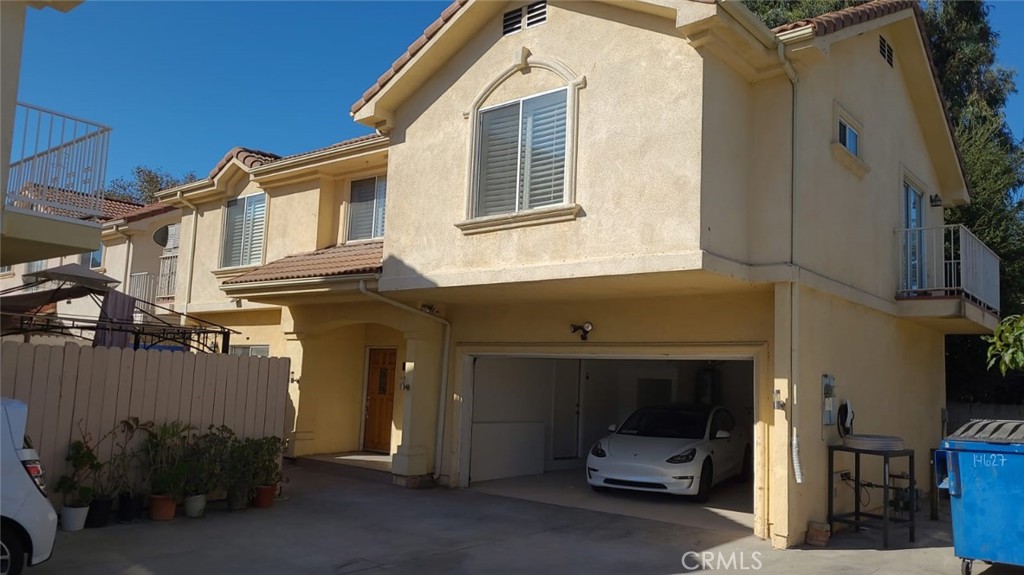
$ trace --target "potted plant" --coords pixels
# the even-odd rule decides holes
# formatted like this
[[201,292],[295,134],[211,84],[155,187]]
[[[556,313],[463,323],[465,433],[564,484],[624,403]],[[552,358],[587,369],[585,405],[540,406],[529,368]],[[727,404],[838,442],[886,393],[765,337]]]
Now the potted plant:
[[[112,480],[110,462],[101,462],[96,454],[100,445],[113,437],[116,430],[112,429],[106,433],[94,444],[86,438],[85,443],[93,453],[96,458],[96,462],[90,471],[89,478],[90,487],[92,491],[92,498],[89,504],[89,510],[84,527],[89,528],[99,528],[109,525],[113,511],[113,500],[114,486]],[[83,432],[83,437],[88,438],[88,435]]]
[[147,431],[147,435],[142,447],[150,478],[149,514],[150,520],[166,521],[174,518],[178,498],[182,493],[186,471],[182,459],[185,444],[191,427],[179,421],[158,424]]
[[88,437],[83,437],[83,440],[77,440],[71,443],[65,460],[68,464],[68,473],[60,477],[54,488],[55,492],[62,494],[63,498],[63,505],[61,511],[61,525],[64,530],[71,531],[77,531],[83,529],[89,512],[89,505],[93,498],[94,490],[85,483],[90,475],[100,470],[101,465],[94,451],[88,443]]
[[258,508],[267,508],[272,506],[275,497],[282,478],[280,460],[283,449],[283,442],[281,438],[272,436],[255,439],[254,460],[255,471],[254,475],[255,493],[253,505]]
[[228,509],[234,511],[240,511],[245,509],[253,495],[256,485],[256,475],[255,458],[257,453],[256,440],[251,438],[232,438],[229,444],[228,453],[223,471],[222,486],[227,490]]
[[205,511],[208,494],[221,484],[222,463],[226,458],[234,433],[227,427],[214,428],[211,424],[207,433],[191,437],[185,448],[183,459],[185,474],[183,486],[184,503],[186,516],[195,518],[202,517]]
[[119,422],[115,427],[115,432],[113,437],[114,449],[109,465],[111,481],[118,495],[117,516],[119,522],[128,523],[141,519],[144,506],[144,498],[140,488],[143,482],[142,473],[143,468],[139,450],[135,448],[140,432],[144,433],[153,428],[153,421],[141,422],[138,417],[132,416]]

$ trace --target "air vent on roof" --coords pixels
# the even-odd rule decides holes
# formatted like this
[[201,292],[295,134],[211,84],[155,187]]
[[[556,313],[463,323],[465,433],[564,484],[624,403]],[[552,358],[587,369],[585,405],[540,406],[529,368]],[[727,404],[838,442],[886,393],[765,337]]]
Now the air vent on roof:
[[887,63],[891,66],[893,65],[893,49],[891,45],[883,36],[879,36],[879,48],[880,54]]
[[524,28],[527,28],[539,25],[546,21],[546,0],[541,0],[505,13],[503,17],[503,35],[508,35],[520,31]]

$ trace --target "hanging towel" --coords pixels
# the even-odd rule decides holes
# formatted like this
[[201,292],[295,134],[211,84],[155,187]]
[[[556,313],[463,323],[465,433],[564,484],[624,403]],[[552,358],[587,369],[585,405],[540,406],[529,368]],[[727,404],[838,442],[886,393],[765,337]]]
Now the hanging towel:
[[108,290],[104,298],[100,312],[100,322],[96,330],[93,342],[93,347],[113,347],[128,348],[134,345],[133,339],[128,331],[115,331],[111,326],[118,325],[129,325],[133,323],[136,298],[116,290]]

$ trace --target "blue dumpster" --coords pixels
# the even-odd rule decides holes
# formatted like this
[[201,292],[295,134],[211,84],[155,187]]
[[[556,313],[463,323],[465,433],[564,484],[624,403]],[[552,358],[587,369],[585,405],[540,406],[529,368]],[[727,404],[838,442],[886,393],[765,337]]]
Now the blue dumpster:
[[937,488],[949,490],[952,515],[954,554],[962,560],[961,573],[970,575],[973,560],[1024,566],[1024,421],[990,420],[972,420],[945,439],[935,457]]

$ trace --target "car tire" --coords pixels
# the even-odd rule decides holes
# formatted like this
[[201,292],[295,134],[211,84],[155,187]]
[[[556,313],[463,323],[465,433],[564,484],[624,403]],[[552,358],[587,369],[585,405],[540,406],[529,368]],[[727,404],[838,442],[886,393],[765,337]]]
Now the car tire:
[[0,558],[0,574],[5,575],[19,575],[23,570],[25,559],[25,545],[20,536],[16,533],[7,530],[0,538],[0,544],[2,555]]
[[702,466],[701,471],[698,490],[694,500],[700,503],[706,503],[709,499],[711,489],[713,481],[713,464],[710,458],[706,458]]
[[750,445],[746,445],[744,452],[742,466],[740,474],[737,477],[740,482],[745,483],[749,483],[753,478],[753,464],[752,451]]

